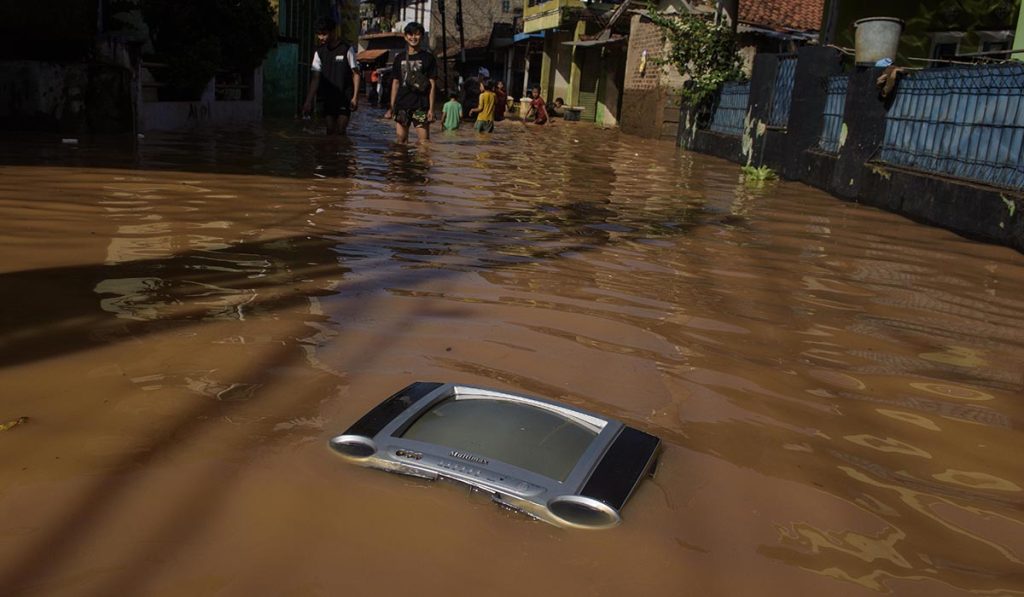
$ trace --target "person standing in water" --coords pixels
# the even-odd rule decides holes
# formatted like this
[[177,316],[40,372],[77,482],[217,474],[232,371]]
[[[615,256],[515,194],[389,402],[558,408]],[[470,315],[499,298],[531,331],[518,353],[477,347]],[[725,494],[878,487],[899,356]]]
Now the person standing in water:
[[345,135],[351,114],[358,106],[358,93],[360,85],[360,74],[355,49],[342,41],[338,36],[336,24],[333,19],[322,17],[316,22],[317,40],[320,45],[315,51],[311,67],[312,73],[307,95],[303,108],[304,117],[312,112],[314,98],[319,96],[323,103],[322,113],[325,119],[328,134]]
[[455,91],[451,92],[449,101],[443,105],[443,122],[442,126],[444,130],[457,130],[460,124],[462,115],[462,106],[458,101],[458,95]]
[[406,50],[395,57],[392,66],[393,79],[391,87],[389,107],[384,116],[387,119],[394,118],[396,125],[396,140],[401,143],[407,142],[410,127],[415,128],[419,142],[423,143],[429,140],[429,126],[434,120],[437,63],[435,57],[429,51],[418,48],[424,33],[423,26],[415,21],[405,25],[404,36],[407,46]]
[[475,130],[479,133],[492,133],[494,129],[495,94],[493,90],[494,85],[492,81],[488,80],[480,83],[480,93],[477,107],[471,110],[470,115],[477,113],[477,119],[475,125]]
[[507,101],[508,95],[503,81],[499,80],[495,82],[495,87],[494,91],[495,95],[495,103],[494,118],[495,122],[504,120],[507,106]]

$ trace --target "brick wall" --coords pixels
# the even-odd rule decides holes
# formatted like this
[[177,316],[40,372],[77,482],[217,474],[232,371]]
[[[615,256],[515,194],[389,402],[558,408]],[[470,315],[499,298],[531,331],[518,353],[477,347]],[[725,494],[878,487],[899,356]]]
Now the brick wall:
[[[627,54],[620,126],[624,132],[650,138],[675,139],[678,120],[679,90],[684,79],[674,67],[657,64],[665,55],[666,43],[660,27],[639,15],[633,15],[631,23],[630,37]],[[644,50],[647,51],[646,69],[641,74],[640,67]]]
[[[624,90],[653,90],[659,86],[659,79],[660,69],[655,63],[663,57],[664,40],[660,28],[655,24],[645,20],[639,15],[634,15],[632,19],[627,53],[626,74],[624,84]],[[642,74],[639,70],[643,50],[647,51],[647,62],[645,70]]]

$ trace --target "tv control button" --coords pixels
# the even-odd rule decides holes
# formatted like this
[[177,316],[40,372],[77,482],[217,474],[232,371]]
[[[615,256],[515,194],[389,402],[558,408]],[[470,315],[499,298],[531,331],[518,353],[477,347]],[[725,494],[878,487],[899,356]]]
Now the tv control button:
[[538,495],[544,492],[544,488],[522,481],[517,481],[511,486],[514,493],[522,496],[531,497]]

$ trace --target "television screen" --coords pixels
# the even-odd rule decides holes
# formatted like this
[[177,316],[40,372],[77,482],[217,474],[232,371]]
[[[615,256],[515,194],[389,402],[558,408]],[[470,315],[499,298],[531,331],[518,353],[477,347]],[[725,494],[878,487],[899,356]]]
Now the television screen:
[[597,435],[598,431],[550,410],[511,401],[486,397],[458,396],[442,400],[422,414],[400,437],[435,444],[497,460],[563,482]]

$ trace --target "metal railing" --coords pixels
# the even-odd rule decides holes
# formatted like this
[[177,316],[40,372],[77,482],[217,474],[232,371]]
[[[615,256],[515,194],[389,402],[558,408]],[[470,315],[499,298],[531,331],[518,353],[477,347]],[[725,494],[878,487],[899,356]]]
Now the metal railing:
[[709,130],[722,134],[728,135],[741,136],[744,131],[750,92],[750,82],[739,82],[731,81],[724,84],[719,96],[717,105],[713,115]]
[[849,80],[848,75],[829,76],[826,81],[826,100],[823,115],[821,135],[819,139],[818,146],[822,151],[833,154],[838,153],[842,142],[842,134],[846,99]]
[[767,123],[770,127],[786,128],[788,124],[797,63],[797,54],[778,54],[779,63],[776,74],[772,96],[772,101]]
[[910,74],[900,80],[894,102],[886,118],[886,128],[879,159],[887,163],[1016,190],[1024,188],[1024,65],[1011,63],[1002,65],[932,69]]

